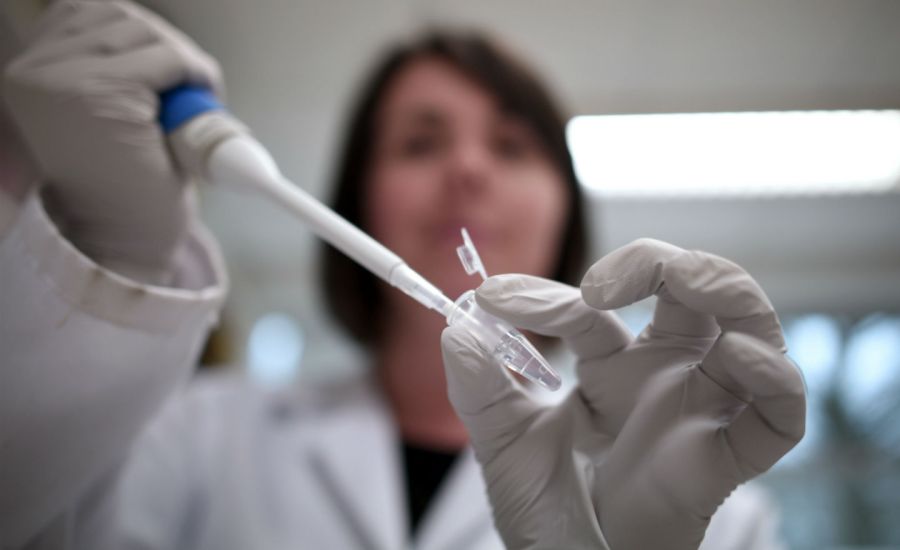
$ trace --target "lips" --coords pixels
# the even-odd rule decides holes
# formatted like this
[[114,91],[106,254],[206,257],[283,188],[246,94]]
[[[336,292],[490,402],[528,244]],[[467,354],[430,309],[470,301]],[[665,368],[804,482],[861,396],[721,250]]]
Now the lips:
[[450,243],[456,246],[462,245],[462,241],[461,228],[466,228],[476,248],[480,246],[482,243],[487,244],[494,240],[495,236],[495,231],[487,228],[486,224],[468,221],[451,221],[449,222],[443,222],[435,225],[431,233],[435,236],[435,240],[440,243]]

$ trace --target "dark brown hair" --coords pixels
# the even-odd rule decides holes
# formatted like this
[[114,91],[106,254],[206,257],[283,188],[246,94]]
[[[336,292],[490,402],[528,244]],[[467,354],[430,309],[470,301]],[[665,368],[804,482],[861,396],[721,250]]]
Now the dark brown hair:
[[[561,251],[553,279],[575,284],[581,278],[586,248],[586,231],[581,195],[565,138],[565,119],[543,84],[523,65],[480,33],[433,30],[413,41],[395,46],[376,67],[363,88],[351,115],[333,184],[332,208],[352,223],[363,228],[363,188],[370,165],[374,140],[376,113],[390,81],[411,61],[425,57],[434,57],[449,62],[496,97],[506,111],[520,118],[532,127],[567,184],[568,196],[566,224],[560,242]],[[332,247],[325,245],[322,274],[327,306],[339,322],[360,344],[371,345],[377,341],[379,320],[374,313],[382,310],[382,298],[377,278]]]

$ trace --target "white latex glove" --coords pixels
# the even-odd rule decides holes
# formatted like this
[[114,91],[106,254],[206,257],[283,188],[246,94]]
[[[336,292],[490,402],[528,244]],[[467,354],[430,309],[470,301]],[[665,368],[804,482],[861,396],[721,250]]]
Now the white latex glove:
[[[711,254],[683,250],[659,241],[639,240],[608,255],[590,267],[579,289],[535,277],[512,275],[494,276],[481,285],[476,295],[479,306],[521,328],[562,339],[578,357],[578,386],[559,406],[537,406],[473,338],[460,329],[446,328],[442,340],[450,400],[468,429],[487,486],[496,525],[508,547],[553,549],[610,548],[616,550],[691,549],[699,547],[712,514],[737,485],[767,470],[803,437],[805,421],[804,385],[798,368],[784,356],[785,346],[778,319],[763,291],[741,267]],[[611,310],[655,294],[659,297],[652,323],[634,340]]]
[[44,195],[46,205],[65,236],[83,252],[102,265],[149,282],[166,284],[174,253],[185,236],[193,215],[192,197],[168,153],[158,121],[158,93],[183,83],[202,84],[221,91],[219,65],[185,36],[157,16],[132,3],[123,1],[59,0],[44,15],[28,48],[6,68],[4,96],[42,172],[46,185]]

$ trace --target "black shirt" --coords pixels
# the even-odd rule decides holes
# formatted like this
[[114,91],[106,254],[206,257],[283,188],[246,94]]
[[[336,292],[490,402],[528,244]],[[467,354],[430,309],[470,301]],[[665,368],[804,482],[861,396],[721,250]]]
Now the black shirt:
[[446,452],[420,447],[404,442],[403,447],[407,499],[411,532],[415,533],[424,514],[437,492],[459,453],[455,452]]

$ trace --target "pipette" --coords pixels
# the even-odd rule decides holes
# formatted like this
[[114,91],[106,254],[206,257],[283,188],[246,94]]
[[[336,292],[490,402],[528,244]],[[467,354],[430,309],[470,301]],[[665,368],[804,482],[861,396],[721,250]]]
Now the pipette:
[[[561,378],[527,339],[511,325],[479,308],[474,298],[474,291],[467,291],[455,302],[409,266],[397,255],[284,177],[269,153],[240,123],[229,114],[207,89],[182,85],[161,95],[160,122],[180,165],[189,172],[211,182],[264,195],[304,221],[318,236],[391,285],[399,289],[426,307],[440,313],[451,326],[461,326],[477,337],[498,363],[551,390],[559,389]],[[467,273],[476,263],[484,277],[483,268],[468,234],[464,233],[460,256]]]

